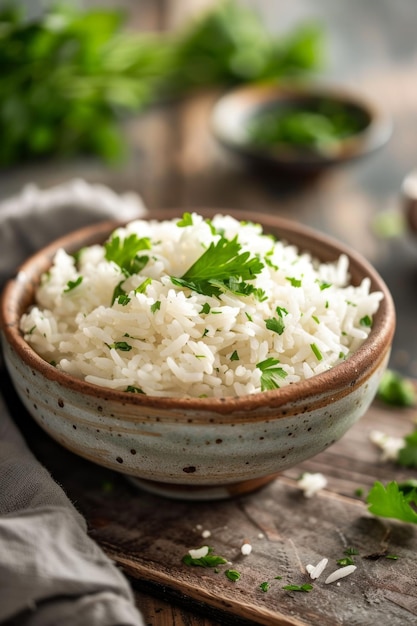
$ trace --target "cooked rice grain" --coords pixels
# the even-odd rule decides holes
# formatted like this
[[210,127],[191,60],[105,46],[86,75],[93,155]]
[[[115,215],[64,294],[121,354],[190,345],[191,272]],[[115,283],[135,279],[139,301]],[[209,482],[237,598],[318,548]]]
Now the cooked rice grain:
[[[150,258],[140,273],[126,277],[115,263],[106,260],[104,246],[94,245],[83,250],[76,259],[61,249],[57,253],[50,271],[44,275],[37,291],[35,305],[21,318],[21,330],[33,349],[59,369],[94,384],[120,390],[130,389],[156,396],[224,397],[251,394],[266,389],[258,364],[273,357],[286,376],[274,378],[275,386],[288,385],[328,370],[359,348],[370,332],[370,326],[363,325],[363,318],[372,319],[383,295],[378,292],[370,293],[370,280],[365,278],[359,286],[351,286],[347,257],[343,255],[332,263],[321,263],[304,252],[300,254],[296,247],[265,235],[259,225],[240,222],[230,216],[219,215],[210,221],[192,213],[192,225],[178,228],[176,220],[157,221],[137,220],[116,231],[123,241],[130,234],[151,238],[152,249],[144,251]],[[220,231],[229,241],[237,235],[242,252],[248,251],[264,263],[263,270],[250,281],[256,289],[263,289],[267,297],[263,302],[252,295],[240,296],[225,288],[219,297],[205,295],[172,284],[171,276],[181,277],[204,252],[211,243],[218,240]],[[119,282],[130,301],[126,303],[112,302],[113,293]],[[266,321],[280,316],[285,326],[281,333],[266,328]],[[147,279],[152,279],[142,294],[134,290]],[[67,286],[81,278],[81,283],[71,290]]]

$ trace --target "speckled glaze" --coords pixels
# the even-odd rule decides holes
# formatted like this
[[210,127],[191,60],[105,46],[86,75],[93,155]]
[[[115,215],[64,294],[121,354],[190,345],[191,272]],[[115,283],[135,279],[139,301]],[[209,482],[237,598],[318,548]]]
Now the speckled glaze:
[[[40,274],[47,269],[57,248],[63,247],[70,252],[95,242],[102,242],[117,224],[108,222],[71,234],[42,250],[26,262],[4,290],[1,305],[2,340],[5,362],[17,392],[29,412],[40,426],[64,447],[91,461],[125,474],[141,487],[162,495],[191,499],[223,498],[252,491],[274,479],[278,473],[319,453],[339,439],[365,412],[373,399],[382,374],[387,365],[395,326],[395,313],[392,299],[382,279],[364,259],[336,242],[302,226],[276,217],[256,214],[256,221],[262,223],[265,231],[274,233],[325,261],[337,258],[343,252],[349,255],[352,280],[355,284],[365,276],[371,277],[372,289],[383,290],[384,296],[369,337],[360,349],[342,364],[309,380],[268,392],[232,399],[188,399],[158,398],[110,390],[86,383],[58,371],[38,356],[22,337],[18,329],[19,318],[31,302]],[[252,214],[222,210],[239,219],[254,219]],[[170,219],[177,216],[173,212],[154,213],[151,218]],[[198,211],[210,217],[219,211]]]

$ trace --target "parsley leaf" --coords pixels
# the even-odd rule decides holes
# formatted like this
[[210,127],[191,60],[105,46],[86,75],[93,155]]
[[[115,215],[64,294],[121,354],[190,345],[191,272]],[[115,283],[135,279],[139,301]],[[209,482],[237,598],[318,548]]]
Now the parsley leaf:
[[83,280],[83,278],[84,277],[80,276],[74,281],[68,280],[66,288],[63,290],[65,294],[71,291],[81,284]]
[[264,267],[263,263],[256,257],[250,257],[250,251],[240,253],[241,247],[236,236],[230,241],[221,235],[217,243],[211,242],[206,250],[186,272],[181,278],[171,277],[171,281],[178,286],[185,287],[204,295],[219,297],[223,289],[228,289],[240,295],[248,295],[254,292],[254,286],[245,284],[247,280],[252,280]]
[[117,341],[119,342],[115,342],[112,344],[106,344],[109,349],[115,349],[126,352],[130,351],[133,347],[131,345],[124,341]]
[[368,315],[366,315],[360,319],[360,325],[367,327],[372,327],[372,318]]
[[285,326],[285,325],[281,317],[277,318],[272,318],[265,320],[265,324],[267,329],[272,331],[280,335],[284,332]]
[[265,391],[279,388],[279,383],[278,385],[277,378],[283,379],[287,376],[287,372],[283,368],[279,367],[274,367],[280,362],[276,359],[271,357],[261,362],[257,363],[256,367],[261,370],[261,390]]
[[231,569],[227,569],[225,572],[226,577],[233,582],[234,582],[238,581],[241,577],[241,575],[237,570]]
[[209,548],[208,553],[204,556],[197,558],[193,558],[188,552],[182,559],[183,563],[187,565],[205,567],[215,567],[227,563],[227,560],[223,557],[216,555],[212,554],[213,550],[212,548]]
[[182,218],[178,220],[176,224],[177,226],[183,228],[181,227],[191,226],[193,225],[193,221],[192,216],[189,212],[185,212],[182,217]]
[[122,240],[118,235],[113,234],[110,240],[104,244],[106,260],[111,261],[117,265],[126,276],[138,273],[143,269],[149,260],[149,256],[139,256],[138,252],[144,250],[148,250],[152,247],[149,237],[140,238],[134,233]]
[[313,585],[309,583],[304,583],[306,584],[298,585],[292,584],[286,585],[282,587],[284,590],[293,591],[309,592],[313,589]]
[[417,487],[407,488],[407,484],[400,485],[395,481],[390,482],[385,486],[380,482],[376,480],[367,497],[368,508],[371,513],[377,516],[398,519],[402,521],[417,524],[417,513],[411,505],[417,505]]

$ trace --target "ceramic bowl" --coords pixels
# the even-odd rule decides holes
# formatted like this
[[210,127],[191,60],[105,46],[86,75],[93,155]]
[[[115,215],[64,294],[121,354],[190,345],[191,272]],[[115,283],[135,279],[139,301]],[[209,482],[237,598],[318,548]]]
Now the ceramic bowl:
[[[211,122],[213,134],[224,147],[253,165],[260,166],[267,171],[282,171],[294,174],[313,174],[321,172],[332,166],[339,165],[370,154],[384,145],[388,140],[392,131],[392,122],[382,109],[359,94],[340,88],[316,85],[286,84],[257,84],[234,89],[220,98],[213,108]],[[260,145],[254,142],[250,134],[250,127],[266,114],[276,118],[289,112],[322,111],[323,104],[327,107],[337,107],[340,115],[341,109],[355,121],[355,131],[331,145],[331,149],[320,149],[305,145],[296,145],[290,141]],[[310,119],[310,126],[315,122]]]
[[[117,224],[108,222],[78,230],[53,243],[30,258],[4,289],[1,303],[2,339],[5,362],[16,390],[28,411],[44,430],[67,449],[93,462],[127,475],[141,487],[161,495],[189,499],[217,499],[250,492],[270,482],[281,472],[321,452],[336,441],[363,415],[374,398],[381,376],[387,365],[395,326],[395,311],[389,291],[380,276],[366,260],[343,245],[302,225],[273,216],[256,214],[256,221],[263,225],[264,230],[294,244],[325,262],[335,260],[342,252],[349,256],[352,283],[357,285],[366,275],[370,278],[373,290],[381,290],[384,295],[368,338],[359,350],[339,365],[307,380],[278,389],[243,397],[227,398],[160,398],[111,390],[86,383],[61,372],[38,356],[25,341],[18,329],[20,317],[31,303],[41,274],[48,269],[54,254],[60,246],[72,253],[84,246],[103,242]],[[172,219],[177,216],[171,212],[152,212],[152,219]],[[248,220],[254,217],[248,213],[229,211],[237,219]],[[198,211],[208,217],[219,211]]]

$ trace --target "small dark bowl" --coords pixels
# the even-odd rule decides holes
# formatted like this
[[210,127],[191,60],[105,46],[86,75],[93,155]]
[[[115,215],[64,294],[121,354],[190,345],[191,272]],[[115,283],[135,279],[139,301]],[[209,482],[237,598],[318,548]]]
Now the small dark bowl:
[[[235,89],[221,97],[214,106],[211,123],[213,134],[221,144],[235,154],[245,158],[251,164],[275,170],[281,170],[295,174],[306,174],[317,173],[329,167],[348,162],[354,159],[368,155],[380,148],[388,141],[392,131],[391,121],[385,113],[362,97],[349,91],[329,87],[271,84],[260,84]],[[253,142],[250,133],[250,127],[262,116],[276,112],[279,114],[297,111],[315,110],[323,102],[333,104],[338,107],[342,107],[346,114],[355,118],[357,123],[357,130],[345,137],[338,139],[332,146],[331,150],[324,150],[304,145],[297,145],[286,142],[264,145]]]

